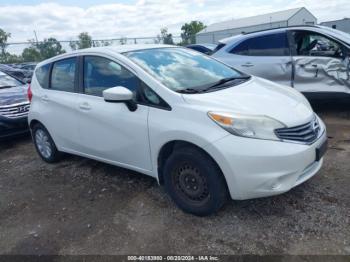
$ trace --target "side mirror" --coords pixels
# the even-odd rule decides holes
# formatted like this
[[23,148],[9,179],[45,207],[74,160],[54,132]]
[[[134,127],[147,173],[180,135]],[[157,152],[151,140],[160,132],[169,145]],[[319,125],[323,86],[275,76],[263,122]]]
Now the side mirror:
[[121,86],[117,86],[117,87],[110,88],[103,91],[103,95],[104,99],[106,102],[117,103],[125,103],[128,108],[130,111],[134,111],[137,109],[137,105],[133,100],[133,94],[130,90],[126,88]]

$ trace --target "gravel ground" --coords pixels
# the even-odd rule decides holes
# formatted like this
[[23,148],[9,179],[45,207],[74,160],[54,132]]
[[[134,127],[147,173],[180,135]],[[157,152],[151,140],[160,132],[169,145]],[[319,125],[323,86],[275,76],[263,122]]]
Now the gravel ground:
[[190,254],[350,254],[350,106],[341,106],[331,103],[327,105],[316,105],[316,110],[327,123],[330,147],[325,157],[324,167],[315,177],[287,193],[274,197],[244,201],[231,201],[217,214],[209,217],[201,218],[186,214],[179,210],[152,178],[123,169],[75,156],[66,156],[60,163],[51,165],[40,160],[29,137],[25,137],[0,144],[0,254]]

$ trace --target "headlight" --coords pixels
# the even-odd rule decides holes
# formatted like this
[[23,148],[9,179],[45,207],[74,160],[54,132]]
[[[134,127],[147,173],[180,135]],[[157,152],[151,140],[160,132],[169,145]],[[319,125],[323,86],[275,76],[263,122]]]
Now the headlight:
[[259,139],[276,140],[281,140],[275,135],[274,130],[276,129],[286,127],[284,124],[272,118],[266,116],[256,115],[248,115],[235,113],[215,112],[208,112],[208,116],[215,122],[223,128],[229,132],[235,135],[239,136]]

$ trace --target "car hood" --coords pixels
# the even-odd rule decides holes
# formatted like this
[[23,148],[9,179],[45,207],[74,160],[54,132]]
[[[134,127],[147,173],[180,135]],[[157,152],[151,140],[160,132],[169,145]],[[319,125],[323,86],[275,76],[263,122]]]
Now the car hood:
[[252,79],[242,84],[217,91],[199,94],[183,94],[184,100],[188,103],[204,107],[204,110],[210,111],[231,112],[237,113],[268,116],[277,120],[283,123],[288,127],[303,124],[313,119],[314,113],[309,103],[302,94],[290,87],[277,84],[267,80],[256,77],[252,77]]
[[28,86],[17,86],[16,87],[6,88],[0,89],[0,106],[2,106],[20,103],[24,102],[28,102],[27,93]]

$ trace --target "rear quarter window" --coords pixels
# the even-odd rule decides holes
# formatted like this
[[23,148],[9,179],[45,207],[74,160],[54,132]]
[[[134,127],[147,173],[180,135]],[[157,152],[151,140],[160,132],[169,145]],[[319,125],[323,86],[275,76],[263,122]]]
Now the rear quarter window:
[[70,92],[74,92],[75,86],[76,64],[76,57],[71,57],[73,58],[68,58],[56,61],[53,65],[51,74],[50,89],[59,91]]
[[45,65],[38,67],[35,72],[36,77],[41,87],[47,89],[48,87],[48,82],[49,74],[50,64],[45,64]]

